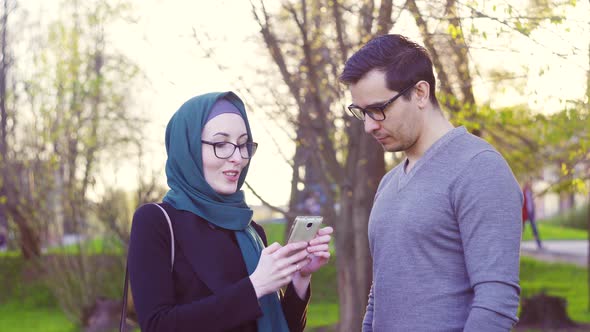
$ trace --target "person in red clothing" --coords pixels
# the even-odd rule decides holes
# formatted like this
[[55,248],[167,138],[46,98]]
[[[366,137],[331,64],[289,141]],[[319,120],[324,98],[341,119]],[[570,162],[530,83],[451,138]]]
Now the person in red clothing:
[[532,186],[530,181],[526,181],[523,187],[523,194],[524,198],[522,211],[523,225],[523,230],[524,232],[526,220],[528,220],[531,226],[535,240],[539,249],[542,249],[542,245],[538,230],[536,225],[535,216],[535,211],[534,198],[532,190]]

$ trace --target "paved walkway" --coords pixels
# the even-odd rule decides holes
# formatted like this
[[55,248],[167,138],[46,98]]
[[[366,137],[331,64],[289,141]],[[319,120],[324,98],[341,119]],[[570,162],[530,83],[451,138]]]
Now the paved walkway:
[[552,262],[560,262],[571,263],[582,267],[586,267],[588,263],[588,240],[549,240],[542,242],[543,247],[540,251],[534,241],[523,241],[521,245],[521,254],[525,256],[530,256],[540,260]]

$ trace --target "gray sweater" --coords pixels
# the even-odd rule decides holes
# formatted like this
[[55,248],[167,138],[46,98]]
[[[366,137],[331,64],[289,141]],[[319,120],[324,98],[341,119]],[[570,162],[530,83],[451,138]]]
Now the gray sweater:
[[452,130],[432,145],[409,172],[405,172],[403,162],[384,176],[377,191],[369,222],[369,240],[373,263],[373,283],[363,324],[363,331],[509,331],[517,320],[516,314],[519,301],[519,250],[522,226],[521,215],[523,199],[519,186],[503,157],[488,143],[468,133],[463,126]]

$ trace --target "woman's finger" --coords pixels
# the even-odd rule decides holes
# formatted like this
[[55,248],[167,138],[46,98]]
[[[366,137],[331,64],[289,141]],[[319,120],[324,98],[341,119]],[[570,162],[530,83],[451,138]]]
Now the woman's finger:
[[333,232],[333,228],[329,226],[322,228],[318,231],[318,235],[323,236],[321,235],[326,235],[334,233]]
[[331,255],[329,251],[321,251],[317,252],[314,252],[313,255],[317,257],[328,258],[330,258]]
[[279,243],[275,242],[269,246],[263,249],[262,252],[263,253],[267,254],[271,254],[275,252],[282,247],[281,246]]
[[290,243],[281,248],[274,252],[273,256],[278,259],[287,256],[293,252],[296,252],[302,250],[308,246],[309,245],[305,242],[299,241],[301,242],[298,242]]
[[283,264],[288,265],[291,265],[299,262],[307,258],[307,257],[309,253],[305,250],[301,250],[301,251],[294,254],[290,256],[283,259],[285,261],[281,263]]
[[330,242],[331,238],[331,236],[329,235],[322,235],[324,236],[319,236],[315,238],[309,242],[310,246],[314,246],[320,244],[322,244]]
[[327,244],[320,244],[322,245],[309,246],[307,249],[308,252],[313,253],[311,252],[328,251],[329,249],[329,245]]

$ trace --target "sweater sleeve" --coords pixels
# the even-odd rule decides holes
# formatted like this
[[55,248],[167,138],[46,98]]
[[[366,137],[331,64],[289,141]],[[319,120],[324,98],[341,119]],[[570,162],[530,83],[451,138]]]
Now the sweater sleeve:
[[521,220],[522,196],[520,189],[509,167],[500,154],[492,150],[487,150],[474,156],[456,183],[452,196],[455,212],[458,219],[467,270],[471,286],[475,295],[464,331],[509,331],[518,320],[516,315],[519,302],[519,254],[522,225]]
[[364,316],[362,330],[362,332],[372,332],[373,330],[373,308],[374,304],[373,289],[373,285],[371,285],[371,286],[368,298],[368,303],[366,308],[366,312]]
[[135,306],[142,331],[194,331],[196,327],[208,330],[225,330],[237,327],[255,319],[262,314],[254,289],[248,277],[244,278],[222,290],[212,295],[184,304],[176,304],[174,294],[174,284],[171,269],[171,260],[170,253],[171,237],[167,222],[162,212],[158,207],[149,204],[141,207],[137,210],[133,218],[128,257],[128,264],[131,287]]

